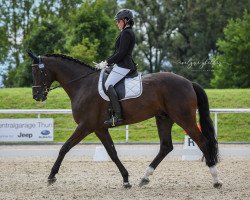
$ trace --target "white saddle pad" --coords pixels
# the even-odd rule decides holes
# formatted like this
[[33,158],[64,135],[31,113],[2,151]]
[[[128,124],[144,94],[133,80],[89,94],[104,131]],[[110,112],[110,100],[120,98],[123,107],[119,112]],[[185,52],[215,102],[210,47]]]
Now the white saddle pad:
[[[139,97],[142,93],[143,89],[142,86],[142,82],[141,73],[138,73],[138,76],[137,76],[133,78],[125,78],[125,97],[120,100],[126,100],[131,98],[135,98]],[[102,69],[100,75],[98,85],[98,90],[100,95],[104,100],[109,101],[110,101],[109,97],[106,95],[103,89],[103,74],[105,70],[106,69]],[[119,83],[117,84],[121,84],[123,83]],[[118,90],[117,92],[119,93]]]

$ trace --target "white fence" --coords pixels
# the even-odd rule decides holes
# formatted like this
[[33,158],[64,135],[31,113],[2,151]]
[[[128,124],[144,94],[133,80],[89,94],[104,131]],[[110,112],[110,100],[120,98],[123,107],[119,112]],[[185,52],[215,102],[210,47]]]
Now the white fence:
[[[39,119],[41,114],[72,114],[72,110],[70,109],[0,109],[0,114],[37,114]],[[210,109],[210,112],[215,114],[214,117],[214,123],[216,135],[218,134],[218,114],[221,113],[250,113],[250,109]],[[117,129],[121,130],[125,130],[126,132],[126,142],[128,142],[129,134],[129,126],[127,125],[126,124],[125,129],[119,128]]]

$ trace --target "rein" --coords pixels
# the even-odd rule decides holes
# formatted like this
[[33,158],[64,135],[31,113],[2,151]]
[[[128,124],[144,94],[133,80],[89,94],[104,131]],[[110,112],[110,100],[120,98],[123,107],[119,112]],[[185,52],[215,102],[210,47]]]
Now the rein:
[[[68,82],[62,85],[67,85],[71,83],[86,77],[98,71],[94,71],[88,74],[84,75],[83,75],[72,80],[71,80]],[[49,91],[53,90],[57,88],[62,87],[61,85],[57,86],[56,86],[52,88],[49,88]]]

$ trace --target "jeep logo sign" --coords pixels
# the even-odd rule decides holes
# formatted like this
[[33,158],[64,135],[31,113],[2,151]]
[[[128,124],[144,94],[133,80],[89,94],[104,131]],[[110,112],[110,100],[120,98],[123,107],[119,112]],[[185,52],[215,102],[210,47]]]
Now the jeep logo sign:
[[5,142],[8,141],[53,141],[53,119],[49,118],[37,118],[35,119],[0,119],[0,142],[3,141]]
[[30,133],[25,133],[27,134],[20,132],[20,134],[16,136],[19,137],[26,137],[30,138],[34,135]]

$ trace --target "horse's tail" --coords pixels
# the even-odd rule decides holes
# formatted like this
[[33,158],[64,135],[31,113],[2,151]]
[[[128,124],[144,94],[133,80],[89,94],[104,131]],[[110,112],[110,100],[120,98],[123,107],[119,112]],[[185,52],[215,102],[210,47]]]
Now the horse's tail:
[[215,165],[217,162],[218,164],[218,143],[216,139],[215,132],[212,120],[211,120],[209,108],[208,98],[203,88],[198,84],[197,83],[193,83],[193,87],[196,93],[198,104],[198,109],[200,118],[200,122],[201,130],[202,133],[206,139],[206,143],[209,155],[209,160],[206,160],[206,163],[209,167]]

